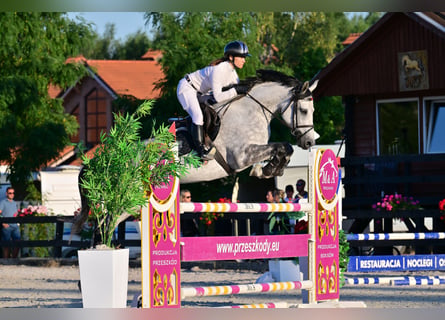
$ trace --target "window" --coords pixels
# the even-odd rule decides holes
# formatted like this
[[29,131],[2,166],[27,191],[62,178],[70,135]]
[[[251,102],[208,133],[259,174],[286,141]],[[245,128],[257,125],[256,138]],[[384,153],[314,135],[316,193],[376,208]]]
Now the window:
[[86,144],[96,144],[100,142],[100,134],[107,131],[106,102],[106,97],[104,92],[100,90],[94,89],[86,98]]
[[445,125],[444,127],[445,119],[445,101],[432,101],[430,104],[427,134],[426,149],[426,153],[445,153]]
[[378,136],[378,150],[380,155],[413,154],[419,153],[419,138],[418,105],[418,100],[405,100],[403,101],[387,101],[377,102]]

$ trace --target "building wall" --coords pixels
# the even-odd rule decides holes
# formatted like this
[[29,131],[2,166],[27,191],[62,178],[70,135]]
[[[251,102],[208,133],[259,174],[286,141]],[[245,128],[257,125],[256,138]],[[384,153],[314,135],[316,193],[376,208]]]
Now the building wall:
[[42,204],[46,206],[52,212],[57,215],[73,215],[75,210],[81,207],[80,196],[78,185],[78,178],[80,167],[70,166],[62,166],[59,167],[40,172],[41,180]]

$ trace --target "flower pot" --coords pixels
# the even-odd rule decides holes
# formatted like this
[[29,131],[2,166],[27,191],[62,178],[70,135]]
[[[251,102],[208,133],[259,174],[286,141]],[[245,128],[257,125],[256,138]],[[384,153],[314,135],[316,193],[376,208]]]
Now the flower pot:
[[295,260],[269,260],[269,271],[271,272],[272,276],[277,282],[298,281],[303,281],[303,276],[301,272],[300,273],[300,268],[299,264],[297,264]]
[[107,249],[101,250],[97,249],[87,250],[78,250],[78,256],[79,266],[82,296],[83,308],[127,308],[128,277],[129,255],[129,248],[125,249]]

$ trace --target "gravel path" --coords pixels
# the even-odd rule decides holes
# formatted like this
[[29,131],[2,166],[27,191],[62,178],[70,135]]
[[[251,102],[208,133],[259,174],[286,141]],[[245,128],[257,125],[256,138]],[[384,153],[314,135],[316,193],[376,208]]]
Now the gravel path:
[[[78,288],[79,272],[77,264],[65,265],[54,262],[50,262],[43,266],[38,266],[19,264],[0,264],[0,308],[82,308],[81,294]],[[445,302],[445,285],[427,286],[354,285],[345,285],[340,291],[340,301],[363,301],[368,308],[440,308]],[[182,286],[198,286],[240,284],[252,284],[263,274],[263,270],[208,269],[201,266],[195,266],[188,268],[184,268],[181,273]],[[302,300],[301,291],[260,293],[226,296],[188,298],[182,301],[182,307],[188,308],[211,307],[271,302],[287,302],[291,304],[301,304]],[[129,308],[134,297],[140,292],[141,284],[141,268],[132,266],[129,270],[128,303]],[[390,276],[423,275],[445,275],[443,272],[418,273],[410,274],[405,273],[394,274]],[[349,276],[367,276],[366,274],[356,275],[349,274]]]

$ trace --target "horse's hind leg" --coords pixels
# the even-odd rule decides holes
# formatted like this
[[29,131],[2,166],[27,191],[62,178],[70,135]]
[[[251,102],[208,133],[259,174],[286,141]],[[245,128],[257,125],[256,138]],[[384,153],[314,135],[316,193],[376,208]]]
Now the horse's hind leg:
[[263,167],[254,166],[250,173],[251,176],[255,176],[261,178],[269,178],[278,175],[282,175],[284,167],[288,163],[293,152],[292,146],[288,143],[273,143],[266,145],[252,145],[247,148],[246,152],[257,157],[255,160],[251,159],[252,163],[264,161],[268,161],[268,163]]

